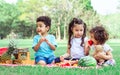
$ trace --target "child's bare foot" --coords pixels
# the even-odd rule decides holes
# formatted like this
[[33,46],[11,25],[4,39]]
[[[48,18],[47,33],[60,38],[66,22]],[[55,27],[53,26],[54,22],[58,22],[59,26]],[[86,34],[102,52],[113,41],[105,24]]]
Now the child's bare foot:
[[60,61],[63,62],[64,62],[64,57],[62,56],[60,56]]

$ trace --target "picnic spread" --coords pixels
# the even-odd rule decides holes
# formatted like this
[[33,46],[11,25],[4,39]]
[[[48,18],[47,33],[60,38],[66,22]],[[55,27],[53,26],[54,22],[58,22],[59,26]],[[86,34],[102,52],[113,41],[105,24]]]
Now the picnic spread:
[[[13,66],[11,67],[20,66],[36,66],[38,65],[34,64],[34,60],[31,60],[30,57],[29,49],[27,48],[16,48],[13,53],[14,59],[12,59],[12,55],[8,53],[11,53],[9,52],[9,48],[5,47],[1,47],[3,48],[0,48],[0,66]],[[89,61],[89,64],[85,65],[85,63],[82,63],[89,60],[90,59],[91,61],[91,58],[86,58],[88,59],[83,58],[85,59],[81,59],[79,63],[80,64],[73,64],[71,65],[68,61],[66,62],[62,62],[53,64],[49,64],[45,66],[48,67],[54,67],[69,68],[82,68],[80,69],[93,68],[93,67],[96,68],[99,66],[96,66],[96,63],[91,63],[91,65]]]
[[[17,48],[12,51],[14,52],[10,52],[11,49],[6,47],[2,47],[4,48],[0,48],[0,64],[27,64],[31,65],[29,64],[33,65],[34,64],[34,60],[31,60],[30,58],[30,54],[28,48]],[[15,58],[12,58],[13,57]]]

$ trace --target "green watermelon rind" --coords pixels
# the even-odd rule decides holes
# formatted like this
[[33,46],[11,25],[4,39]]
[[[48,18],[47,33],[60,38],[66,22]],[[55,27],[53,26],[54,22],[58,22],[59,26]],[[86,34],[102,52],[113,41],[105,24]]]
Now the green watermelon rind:
[[97,63],[95,59],[91,56],[84,56],[86,57],[82,57],[78,62],[78,66],[86,67],[95,66],[97,65]]

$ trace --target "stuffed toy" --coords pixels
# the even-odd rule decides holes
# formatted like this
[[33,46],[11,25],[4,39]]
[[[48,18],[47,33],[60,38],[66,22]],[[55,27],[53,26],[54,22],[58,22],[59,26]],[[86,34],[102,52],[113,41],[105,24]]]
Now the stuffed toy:
[[[101,45],[95,45],[95,50],[93,54],[93,58],[94,57],[100,54],[100,55],[104,54],[102,55],[106,55],[106,54],[103,49],[103,46]],[[105,60],[101,58],[100,58],[95,59],[97,60],[98,65],[102,65],[105,61]]]

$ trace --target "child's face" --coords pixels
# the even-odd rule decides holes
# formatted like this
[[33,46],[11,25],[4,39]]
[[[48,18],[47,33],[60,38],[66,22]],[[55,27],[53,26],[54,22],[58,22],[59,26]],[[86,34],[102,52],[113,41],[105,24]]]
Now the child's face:
[[74,37],[78,38],[82,37],[83,33],[84,33],[84,29],[83,25],[75,25],[72,29],[72,30]]
[[93,42],[94,45],[97,45],[98,44],[97,41],[96,39],[95,41],[94,34],[92,33],[90,33],[90,38]]
[[49,31],[49,26],[45,27],[47,26],[43,23],[45,22],[40,21],[38,22],[37,23],[36,29],[37,33],[38,33],[42,35],[45,35],[43,34],[47,33],[48,29]]

